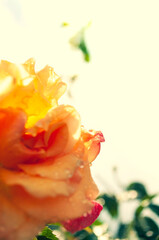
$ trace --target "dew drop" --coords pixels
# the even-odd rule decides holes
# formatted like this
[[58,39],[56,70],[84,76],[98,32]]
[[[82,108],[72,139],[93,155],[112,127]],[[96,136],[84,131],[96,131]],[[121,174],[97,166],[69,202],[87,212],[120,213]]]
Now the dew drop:
[[83,216],[86,217],[87,215],[87,213],[84,213]]
[[80,165],[80,168],[83,169],[84,167],[84,165]]

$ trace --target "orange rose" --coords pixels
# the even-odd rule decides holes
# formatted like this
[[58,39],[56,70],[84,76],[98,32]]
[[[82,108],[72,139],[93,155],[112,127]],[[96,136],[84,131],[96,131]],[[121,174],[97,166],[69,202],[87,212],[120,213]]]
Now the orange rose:
[[87,131],[81,126],[80,116],[72,106],[66,105],[58,105],[58,100],[65,91],[66,86],[56,74],[52,68],[47,66],[39,72],[35,74],[33,58],[22,65],[18,65],[5,61],[1,61],[0,68],[0,240],[29,240],[40,231],[43,226],[48,223],[61,222],[70,231],[80,230],[93,222],[101,210],[101,206],[93,201],[97,197],[98,191],[90,173],[90,164],[96,157],[100,150],[100,142],[105,140],[101,132]]

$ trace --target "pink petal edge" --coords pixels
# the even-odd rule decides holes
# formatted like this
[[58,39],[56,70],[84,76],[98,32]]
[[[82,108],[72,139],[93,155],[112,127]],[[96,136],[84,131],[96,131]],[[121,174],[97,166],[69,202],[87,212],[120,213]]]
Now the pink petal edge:
[[96,220],[100,213],[103,208],[103,206],[97,202],[93,201],[92,200],[93,206],[90,212],[89,212],[78,218],[69,220],[62,223],[63,225],[66,229],[68,231],[72,233],[79,231],[89,226]]

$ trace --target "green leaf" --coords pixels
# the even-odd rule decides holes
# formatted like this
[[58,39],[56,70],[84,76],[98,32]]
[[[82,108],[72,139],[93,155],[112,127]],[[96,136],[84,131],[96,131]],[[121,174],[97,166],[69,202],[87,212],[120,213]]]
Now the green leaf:
[[83,239],[86,240],[98,240],[97,236],[93,233],[91,234],[90,234],[85,238]]
[[53,231],[55,230],[59,230],[61,226],[61,224],[57,223],[53,223],[55,224],[47,224],[47,227]]
[[48,237],[40,235],[36,237],[37,239],[38,240],[60,240],[54,235],[52,235],[50,239],[50,237]]
[[124,239],[128,237],[130,225],[128,224],[126,224],[120,223],[116,236],[116,238],[123,239],[124,237]]
[[151,201],[152,200],[159,195],[157,192],[156,194],[148,195],[145,197],[145,199]]
[[103,224],[103,223],[100,219],[96,219],[92,224],[91,226],[99,226]]
[[154,204],[150,203],[152,204],[148,204],[150,205],[148,206],[155,214],[159,216],[159,205]]
[[80,230],[82,231],[79,231],[73,234],[74,237],[77,237],[82,239],[83,238],[87,236],[88,236],[89,233],[85,230]]
[[83,230],[76,232],[73,236],[78,240],[98,240],[97,236],[93,233],[91,233],[85,230]]
[[37,240],[49,240],[51,239],[44,236],[39,236],[41,235],[37,236]]
[[104,204],[103,206],[110,214],[113,218],[116,218],[118,215],[118,205],[119,205],[117,200],[115,196],[114,195],[110,195],[104,194],[102,195],[98,198],[102,198],[104,200]]
[[144,198],[148,195],[145,187],[142,183],[138,182],[134,182],[132,183],[129,185],[127,185],[129,186],[125,189],[129,191],[132,190],[136,191],[138,195],[137,196],[138,199],[143,199]]
[[82,38],[78,46],[78,47],[82,52],[84,56],[85,61],[89,62],[90,60],[90,54],[86,45],[84,38]]
[[134,227],[139,237],[144,239],[155,240],[159,233],[159,230],[157,225],[151,218],[147,217],[140,217],[135,219]]
[[136,218],[139,217],[139,216],[142,212],[144,208],[145,207],[141,205],[139,206],[138,206],[135,212],[135,216]]
[[89,26],[90,26],[91,22],[88,23],[88,24],[79,31],[71,38],[69,42],[70,42],[71,45],[77,49],[81,50],[82,53],[86,62],[89,62],[90,60],[90,55],[85,39],[85,33]]
[[42,233],[38,236],[37,237],[38,240],[58,240],[58,239],[53,233],[51,229],[47,227],[45,227],[42,231]]

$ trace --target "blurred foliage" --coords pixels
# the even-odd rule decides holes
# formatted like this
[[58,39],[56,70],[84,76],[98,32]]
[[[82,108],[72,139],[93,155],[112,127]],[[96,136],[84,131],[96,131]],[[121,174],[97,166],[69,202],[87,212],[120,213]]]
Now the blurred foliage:
[[[55,239],[64,240],[113,240],[117,239],[132,240],[159,240],[159,207],[158,202],[156,205],[157,200],[159,197],[158,193],[151,195],[147,190],[143,183],[139,182],[133,182],[125,186],[120,185],[120,191],[114,194],[110,193],[103,193],[99,196],[97,200],[103,205],[103,209],[102,213],[96,221],[90,226],[82,230],[72,234],[65,230],[63,226],[59,224],[48,224],[41,233],[37,236],[36,240],[57,240]],[[122,204],[131,204],[135,203],[134,207],[130,206],[132,209],[133,214],[129,221],[123,221],[122,214],[127,215],[127,212],[122,212]],[[126,207],[129,208],[129,206]]]
[[88,23],[85,27],[81,28],[81,30],[80,30],[70,39],[70,43],[75,49],[79,49],[82,53],[85,61],[88,62],[90,61],[90,53],[88,49],[88,47],[86,41],[85,34],[87,30],[91,24],[92,23]]
[[136,182],[134,182],[132,183],[127,186],[127,190],[129,191],[133,190],[137,192],[137,197],[138,199],[142,199],[147,196],[147,192],[145,187],[142,183]]
[[108,211],[112,218],[116,218],[118,215],[118,203],[117,199],[115,195],[109,195],[105,193],[101,195],[100,196],[99,198],[103,200],[104,200],[103,203],[103,208],[104,208]]
[[78,79],[78,75],[76,74],[73,75],[69,77],[68,91],[67,92],[69,97],[72,98],[72,89],[73,85],[76,81]]
[[46,226],[38,236],[37,235],[37,240],[58,240],[58,239],[53,233],[53,229],[49,228],[49,226]]

